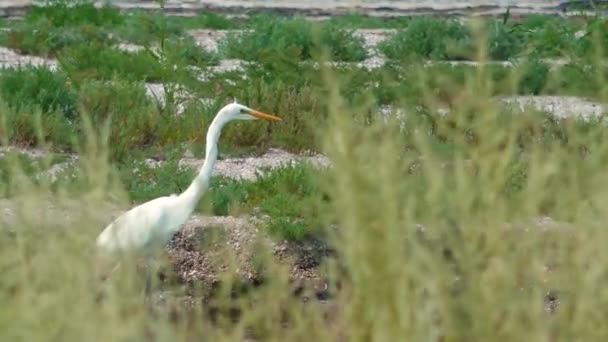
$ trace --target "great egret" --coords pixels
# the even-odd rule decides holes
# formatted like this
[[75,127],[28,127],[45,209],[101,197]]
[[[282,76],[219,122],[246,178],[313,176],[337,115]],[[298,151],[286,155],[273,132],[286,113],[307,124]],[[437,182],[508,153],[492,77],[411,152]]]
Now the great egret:
[[97,238],[96,243],[101,250],[107,252],[114,252],[121,251],[125,252],[144,251],[148,257],[157,249],[162,248],[189,218],[204,193],[208,188],[214,165],[218,155],[218,142],[223,126],[232,120],[252,120],[261,119],[275,121],[282,121],[279,117],[254,110],[236,102],[227,105],[220,110],[210,125],[206,137],[206,154],[204,163],[196,177],[188,188],[180,194],[160,197],[138,205],[117,218],[106,227]]

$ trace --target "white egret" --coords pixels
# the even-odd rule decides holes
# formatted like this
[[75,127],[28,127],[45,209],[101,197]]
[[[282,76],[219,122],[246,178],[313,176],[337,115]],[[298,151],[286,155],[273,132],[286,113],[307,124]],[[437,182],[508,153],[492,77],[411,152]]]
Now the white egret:
[[149,257],[156,250],[162,248],[189,218],[202,196],[208,188],[214,165],[218,155],[218,142],[223,126],[232,120],[252,120],[261,119],[275,121],[282,121],[279,117],[254,110],[235,101],[222,108],[211,123],[206,136],[206,153],[204,162],[198,174],[188,188],[179,195],[175,194],[154,199],[134,207],[117,218],[106,227],[97,238],[96,245],[104,252],[127,252],[142,251]]

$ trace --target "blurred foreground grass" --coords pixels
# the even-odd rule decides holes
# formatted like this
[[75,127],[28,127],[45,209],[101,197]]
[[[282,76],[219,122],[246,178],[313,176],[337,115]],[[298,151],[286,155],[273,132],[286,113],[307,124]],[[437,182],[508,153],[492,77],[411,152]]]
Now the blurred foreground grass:
[[[393,101],[409,110],[403,126],[394,115],[383,121],[373,94],[349,99],[348,82],[330,68],[321,68],[314,100],[303,91],[291,93],[284,82],[261,86],[247,101],[261,105],[276,92],[287,94],[272,103],[278,115],[291,108],[285,128],[267,129],[268,134],[282,137],[304,131],[333,162],[331,169],[316,172],[305,168],[275,173],[258,185],[220,180],[206,197],[213,199],[212,206],[199,208],[205,214],[230,212],[232,202],[260,207],[272,217],[304,216],[304,222],[320,229],[336,225],[322,234],[337,251],[337,259],[327,259],[331,297],[329,302],[303,301],[290,295],[289,265],[278,263],[263,243],[255,250],[256,262],[266,281],[252,291],[235,296],[230,286],[238,281],[234,264],[219,275],[222,281],[210,302],[203,302],[181,284],[164,284],[165,305],[146,305],[141,295],[142,284],[134,262],[128,262],[104,284],[99,283],[93,241],[116,209],[126,209],[128,196],[139,200],[156,195],[147,181],[152,176],[159,187],[175,191],[169,184],[187,182],[188,173],[179,173],[173,164],[153,175],[142,169],[142,179],[111,164],[111,146],[123,132],[102,119],[110,112],[126,110],[107,100],[97,102],[95,87],[78,90],[97,112],[81,116],[73,146],[80,156],[72,183],[52,186],[43,180],[32,183],[32,169],[16,158],[6,159],[0,178],[11,191],[2,201],[0,228],[0,340],[222,341],[264,340],[375,341],[427,340],[434,341],[541,341],[604,340],[608,332],[604,323],[608,313],[608,292],[604,290],[608,268],[603,260],[608,258],[605,206],[608,199],[607,145],[603,120],[560,119],[529,110],[523,113],[511,113],[491,99],[497,84],[488,69],[480,66],[457,82],[446,82],[450,95],[450,115],[438,114],[445,95],[436,91],[437,76],[421,66],[409,70],[420,75],[416,86],[419,109],[408,105],[407,94],[394,93]],[[0,132],[19,133],[19,117],[5,105],[0,112]],[[249,131],[248,143],[263,129],[234,125],[227,130],[230,143]],[[313,114],[316,108],[323,109],[323,119],[315,121],[314,130],[304,129],[298,113]],[[606,72],[596,74],[596,98],[606,100]],[[30,124],[31,134],[44,143],[47,126]],[[508,74],[515,88],[523,73],[516,67]],[[600,49],[591,66],[605,71]],[[203,133],[210,116],[192,120]],[[163,117],[142,105],[140,115]],[[537,224],[546,215],[557,221],[557,225]],[[143,96],[138,93],[123,104],[137,104]],[[237,321],[229,318],[234,307],[242,309]],[[548,312],[548,301],[560,300],[554,312]],[[482,60],[487,56],[482,47],[477,57]],[[136,156],[128,147],[122,147],[126,155]],[[4,133],[1,144],[7,145],[10,137]],[[211,304],[221,314],[210,313]],[[57,97],[71,103],[64,93]],[[180,299],[190,296],[190,305]]]

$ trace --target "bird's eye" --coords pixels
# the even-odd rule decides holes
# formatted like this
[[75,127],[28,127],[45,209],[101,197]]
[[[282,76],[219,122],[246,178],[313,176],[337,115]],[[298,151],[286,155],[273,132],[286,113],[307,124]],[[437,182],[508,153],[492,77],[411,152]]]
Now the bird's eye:
[[249,112],[245,109],[240,109],[240,113],[242,114],[246,114]]

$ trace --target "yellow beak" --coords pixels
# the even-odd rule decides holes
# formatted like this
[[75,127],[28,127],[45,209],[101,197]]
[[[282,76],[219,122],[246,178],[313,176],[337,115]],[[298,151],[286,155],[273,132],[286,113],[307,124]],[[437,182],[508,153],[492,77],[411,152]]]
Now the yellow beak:
[[259,119],[269,120],[274,121],[281,121],[283,120],[279,117],[270,114],[262,113],[264,112],[254,111],[253,110],[249,113],[253,116]]

